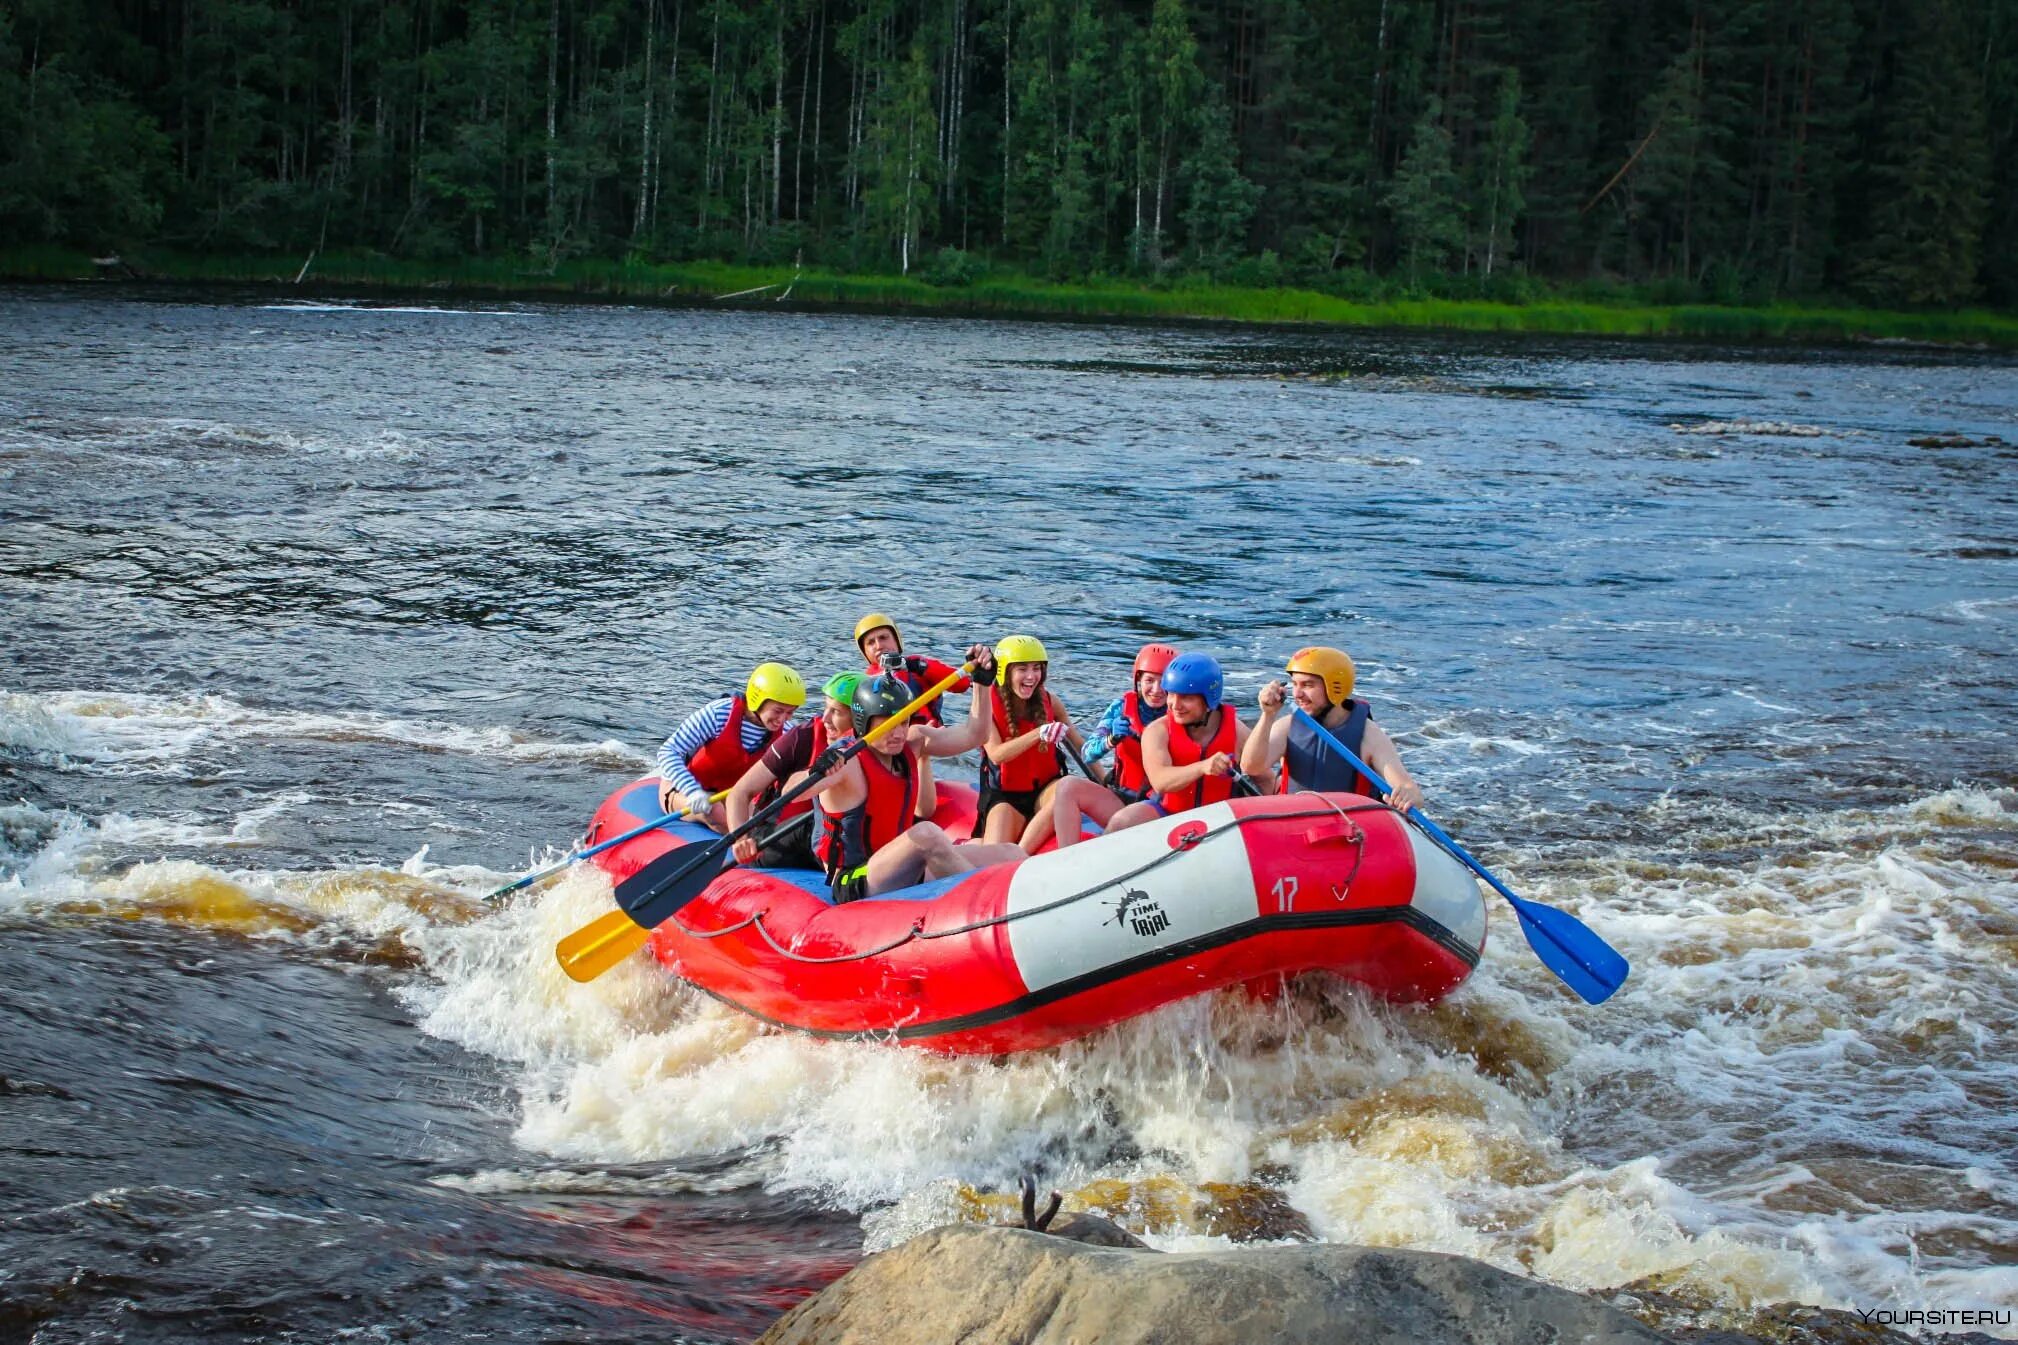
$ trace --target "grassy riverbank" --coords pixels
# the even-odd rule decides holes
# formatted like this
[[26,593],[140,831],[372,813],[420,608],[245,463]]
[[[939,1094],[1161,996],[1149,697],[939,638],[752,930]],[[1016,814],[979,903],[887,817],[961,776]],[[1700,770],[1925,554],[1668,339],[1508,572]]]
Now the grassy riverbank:
[[1032,318],[1206,319],[1244,322],[1540,333],[1802,341],[1889,340],[2018,348],[2018,315],[1982,310],[1899,312],[1846,307],[1670,305],[1564,296],[1519,303],[1437,298],[1346,298],[1310,290],[1187,283],[1153,286],[1112,281],[1059,284],[997,269],[982,269],[957,283],[934,283],[919,277],[852,275],[813,269],[707,263],[653,264],[577,259],[547,270],[518,259],[423,262],[357,255],[317,256],[304,270],[302,258],[131,253],[122,267],[100,266],[83,253],[51,248],[0,249],[0,279],[45,281],[132,278],[176,282],[269,284],[323,291],[349,288],[721,303],[725,305],[818,307]]

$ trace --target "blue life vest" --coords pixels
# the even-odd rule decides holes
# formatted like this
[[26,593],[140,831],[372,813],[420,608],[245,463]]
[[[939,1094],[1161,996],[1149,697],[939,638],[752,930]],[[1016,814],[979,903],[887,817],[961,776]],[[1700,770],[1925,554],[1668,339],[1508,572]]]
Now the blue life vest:
[[[1291,718],[1282,763],[1282,792],[1345,792],[1377,797],[1376,787],[1301,718]],[[1371,716],[1369,703],[1359,700],[1348,700],[1349,718],[1339,729],[1327,729],[1354,754],[1364,758],[1363,738]]]

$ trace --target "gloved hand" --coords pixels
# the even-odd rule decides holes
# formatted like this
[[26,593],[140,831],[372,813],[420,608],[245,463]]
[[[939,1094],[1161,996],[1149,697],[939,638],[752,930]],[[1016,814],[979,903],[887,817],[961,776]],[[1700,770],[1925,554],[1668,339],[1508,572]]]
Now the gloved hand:
[[1071,726],[1063,721],[1053,721],[1043,726],[1039,731],[1040,738],[1046,745],[1055,748],[1063,741],[1069,732]]
[[829,773],[842,763],[845,754],[843,745],[836,744],[827,747],[810,763],[809,774],[822,775]]
[[993,682],[995,675],[992,647],[986,644],[970,645],[966,652],[966,661],[971,665],[973,682],[978,685]]
[[904,657],[903,665],[909,672],[920,677],[927,676],[929,671],[928,660],[922,656],[912,655]]

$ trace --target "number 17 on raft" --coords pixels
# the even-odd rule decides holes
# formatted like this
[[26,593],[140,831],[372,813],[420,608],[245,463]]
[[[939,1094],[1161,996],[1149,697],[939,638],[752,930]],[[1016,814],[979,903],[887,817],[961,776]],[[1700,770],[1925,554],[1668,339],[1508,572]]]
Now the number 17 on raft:
[[1294,901],[1299,888],[1299,879],[1293,875],[1285,875],[1278,878],[1272,888],[1271,893],[1275,899],[1278,913],[1288,913],[1293,909]]

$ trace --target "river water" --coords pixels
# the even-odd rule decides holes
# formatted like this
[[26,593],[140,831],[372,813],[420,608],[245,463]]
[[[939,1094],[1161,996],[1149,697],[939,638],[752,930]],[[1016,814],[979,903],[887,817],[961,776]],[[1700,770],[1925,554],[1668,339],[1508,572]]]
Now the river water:
[[[864,1254],[949,1218],[1000,1218],[1022,1172],[1177,1249],[1295,1236],[1461,1252],[1581,1290],[1643,1282],[1723,1319],[1780,1299],[1866,1309],[2018,1309],[2018,751],[2018,378],[2008,357],[1902,348],[1809,349],[1090,325],[496,303],[275,300],[270,294],[36,288],[0,292],[0,1332],[83,1339],[743,1340]],[[1084,717],[1122,689],[1133,648],[1152,637],[1219,654],[1242,703],[1298,644],[1342,644],[1440,819],[1523,895],[1574,912],[1634,960],[1630,984],[1601,1008],[1571,998],[1531,956],[1503,904],[1479,973],[1437,1009],[1396,1012],[1319,978],[1268,1004],[1235,992],[1184,1003],[1063,1049],[988,1062],[766,1031],[637,961],[584,988],[557,974],[553,941],[608,908],[607,887],[580,873],[497,912],[480,895],[568,841],[686,711],[773,656],[818,679],[851,665],[854,618],[890,609],[918,652],[1029,630],[1051,646],[1054,683]]]

